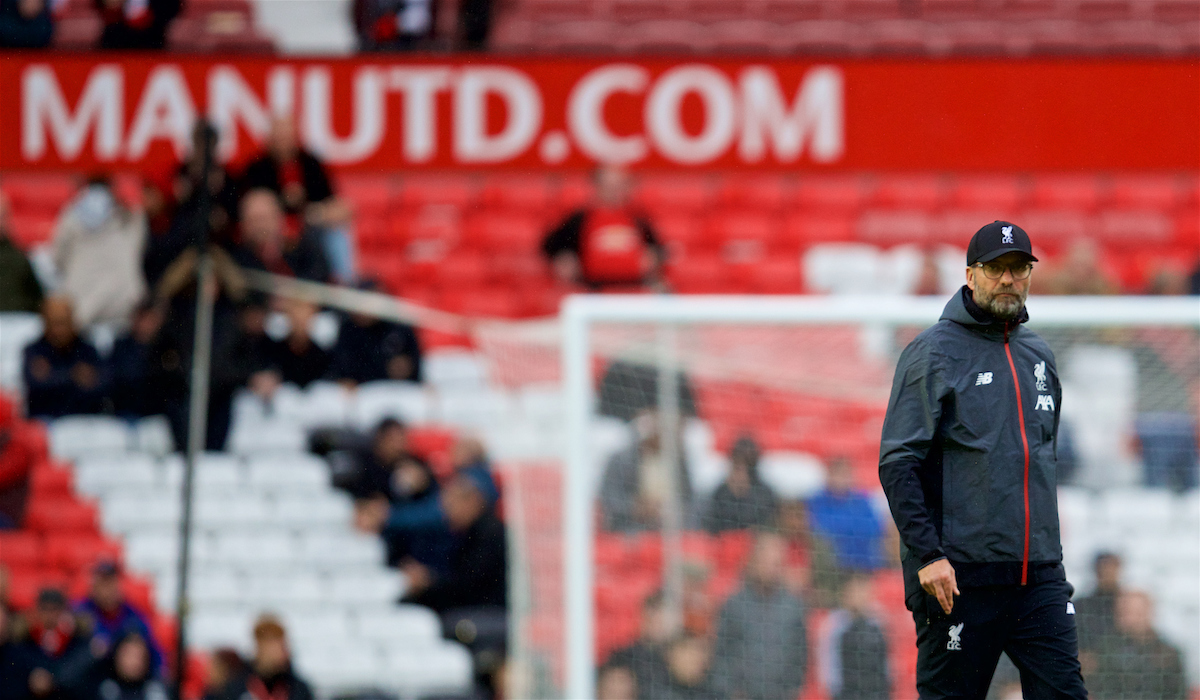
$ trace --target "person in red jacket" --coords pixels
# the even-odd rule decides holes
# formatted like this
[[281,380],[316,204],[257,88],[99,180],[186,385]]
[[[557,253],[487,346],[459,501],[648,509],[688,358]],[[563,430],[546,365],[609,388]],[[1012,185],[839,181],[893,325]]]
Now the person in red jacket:
[[25,429],[17,418],[15,408],[12,402],[0,394],[0,529],[14,528],[19,527],[23,519],[28,492],[30,473],[36,458],[36,454],[25,433]]
[[594,175],[595,197],[591,205],[573,212],[548,235],[542,245],[543,254],[550,260],[556,277],[567,284],[580,284],[597,291],[631,291],[659,285],[665,252],[648,220],[631,205],[631,183],[628,173],[620,166],[606,165],[597,169]]

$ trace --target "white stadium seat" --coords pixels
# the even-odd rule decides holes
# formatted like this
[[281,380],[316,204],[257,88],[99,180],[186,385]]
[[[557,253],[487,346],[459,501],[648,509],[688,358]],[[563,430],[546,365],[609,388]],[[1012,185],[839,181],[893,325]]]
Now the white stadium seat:
[[188,619],[189,642],[199,648],[214,648],[224,646],[229,646],[245,651],[251,649],[251,634],[254,617],[246,611],[222,609],[207,609],[198,607]]
[[54,420],[49,427],[50,446],[53,453],[60,458],[72,458],[105,454],[124,453],[131,447],[130,430],[128,424],[119,419],[107,416],[68,416]]
[[782,497],[793,499],[804,499],[813,496],[824,486],[825,470],[819,459],[809,454],[796,452],[774,451],[764,453],[761,459],[759,468],[763,481],[769,485]]
[[504,391],[492,389],[456,389],[439,391],[437,406],[436,422],[466,428],[481,429],[508,422],[516,410],[516,403],[513,397]]
[[302,426],[292,420],[278,418],[258,423],[244,421],[234,423],[229,440],[229,449],[234,453],[244,455],[267,454],[284,451],[289,452],[297,452],[306,448],[307,436]]
[[258,496],[244,494],[227,497],[214,497],[202,495],[194,500],[194,522],[196,527],[212,530],[252,530],[272,523],[272,515],[268,508],[268,503]]
[[368,568],[378,568],[384,561],[384,547],[380,537],[350,532],[339,534],[313,532],[301,538],[300,551],[305,560],[332,570],[347,570],[353,567]]
[[441,626],[436,614],[428,608],[412,605],[399,605],[384,611],[358,615],[354,627],[357,634],[366,639],[383,641],[394,640],[429,641],[441,638]]
[[215,560],[245,566],[254,566],[270,564],[276,565],[290,563],[295,559],[297,550],[295,538],[288,533],[273,531],[261,531],[253,532],[239,531],[219,534],[215,541]]
[[[329,382],[314,382],[300,394],[298,404],[294,407],[295,416],[306,428],[323,427],[341,427],[347,425],[351,412],[351,397],[341,385]],[[290,412],[279,410],[280,416],[291,416]]]
[[378,604],[384,605],[396,602],[402,594],[404,587],[401,575],[395,571],[386,569],[373,571],[369,570],[355,575],[335,576],[330,583],[329,596],[331,601],[348,606],[368,606]]
[[160,471],[157,463],[152,457],[142,454],[124,454],[92,458],[85,457],[76,460],[75,473],[75,481],[78,488],[86,494],[99,496],[112,492],[118,492],[131,490],[146,491],[154,489],[160,482]]
[[102,511],[102,520],[106,529],[120,533],[127,533],[140,530],[162,531],[177,526],[181,512],[181,506],[177,495],[161,490],[158,497],[151,498],[135,493],[118,493],[104,499]]
[[314,455],[296,452],[261,455],[249,458],[246,468],[248,485],[256,489],[279,492],[324,493],[330,488],[330,470],[324,461]]
[[1173,511],[1174,499],[1173,494],[1165,489],[1114,489],[1107,492],[1100,498],[1098,518],[1093,524],[1105,528],[1112,528],[1128,533],[1136,532],[1159,533],[1169,528]]
[[282,494],[275,501],[272,508],[272,522],[282,527],[290,527],[298,529],[330,532],[348,530],[353,516],[353,505],[347,496],[327,492],[318,495]]
[[157,456],[165,456],[174,450],[174,442],[169,423],[165,416],[149,416],[136,422],[133,436],[134,444],[132,449],[142,453]]
[[326,605],[329,599],[328,586],[323,576],[311,571],[297,570],[284,575],[259,575],[248,577],[243,592],[245,599],[261,607],[268,608],[273,606],[281,609],[310,608],[319,605]]
[[363,430],[370,430],[385,418],[396,418],[408,424],[428,423],[430,416],[429,397],[426,389],[417,383],[390,381],[376,381],[366,383],[358,387],[354,395],[352,412],[354,425]]
[[190,578],[188,597],[192,604],[198,608],[209,608],[235,605],[246,599],[246,580],[229,570],[195,571]]
[[475,353],[460,351],[440,351],[430,353],[423,358],[422,369],[424,380],[431,385],[439,388],[484,387],[488,382],[488,373],[486,365],[482,358]]
[[23,352],[25,347],[37,339],[42,334],[42,322],[40,316],[32,313],[12,312],[0,313],[0,387],[11,390],[17,390],[23,386],[22,373]]

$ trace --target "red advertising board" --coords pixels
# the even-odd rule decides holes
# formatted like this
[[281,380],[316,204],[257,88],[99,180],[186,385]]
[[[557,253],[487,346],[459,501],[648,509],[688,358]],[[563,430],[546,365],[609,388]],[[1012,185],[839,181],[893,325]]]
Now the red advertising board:
[[369,171],[426,169],[583,167],[602,159],[648,168],[757,168],[810,170],[1193,170],[1200,166],[1200,63],[1195,60],[846,60],[507,59],[496,57],[367,57],[339,60],[51,56],[43,54],[0,53],[0,170],[120,168],[163,164],[188,150],[189,130],[196,114],[208,114],[222,130],[222,156],[243,160],[264,137],[273,113],[293,114],[306,145],[339,169]]

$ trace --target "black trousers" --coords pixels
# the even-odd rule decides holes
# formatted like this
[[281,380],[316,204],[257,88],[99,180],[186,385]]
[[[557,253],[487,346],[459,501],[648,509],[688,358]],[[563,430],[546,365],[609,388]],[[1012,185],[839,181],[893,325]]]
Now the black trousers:
[[914,612],[918,641],[917,686],[920,700],[984,700],[1002,652],[1006,652],[1020,673],[1023,696],[1026,700],[1086,700],[1087,696],[1080,668],[1074,610],[1069,601],[1074,589],[1065,581],[1058,580],[1023,586],[1000,586],[963,589],[949,616],[944,613],[934,596],[925,594],[923,609],[919,604]]

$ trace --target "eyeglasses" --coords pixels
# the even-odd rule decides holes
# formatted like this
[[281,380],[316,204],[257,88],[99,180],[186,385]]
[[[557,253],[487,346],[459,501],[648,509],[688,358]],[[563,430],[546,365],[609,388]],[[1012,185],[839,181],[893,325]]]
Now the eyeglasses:
[[1007,265],[991,262],[986,263],[977,263],[973,266],[979,267],[987,278],[994,280],[1001,279],[1006,271],[1010,272],[1014,280],[1023,280],[1028,278],[1032,272],[1033,264],[1028,262],[1011,265]]

